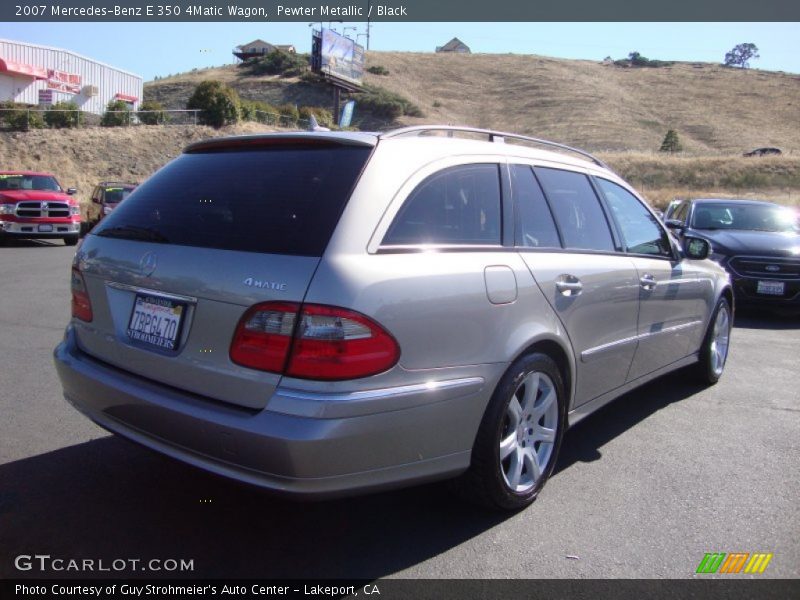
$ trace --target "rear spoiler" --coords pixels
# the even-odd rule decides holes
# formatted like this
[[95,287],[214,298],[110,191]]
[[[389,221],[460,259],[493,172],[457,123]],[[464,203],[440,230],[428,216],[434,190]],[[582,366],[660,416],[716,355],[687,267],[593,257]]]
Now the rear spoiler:
[[297,133],[285,133],[224,137],[207,139],[189,145],[184,149],[184,153],[197,153],[244,149],[252,149],[281,146],[292,147],[348,146],[373,147],[377,144],[379,138],[375,135],[361,133],[317,132],[299,132]]

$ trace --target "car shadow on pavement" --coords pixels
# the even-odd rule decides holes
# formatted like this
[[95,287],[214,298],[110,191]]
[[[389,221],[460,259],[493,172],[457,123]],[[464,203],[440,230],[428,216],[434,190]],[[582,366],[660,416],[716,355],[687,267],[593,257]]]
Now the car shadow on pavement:
[[[294,578],[379,578],[415,565],[451,549],[497,525],[509,517],[473,507],[454,498],[443,483],[361,497],[313,503],[287,501],[164,458],[116,437],[110,436],[0,466],[0,578],[51,577]],[[107,567],[115,559],[192,559],[195,569],[190,572],[138,572],[142,569],[100,573],[17,571],[13,560],[20,554],[45,554],[65,559],[102,558]]]
[[[602,455],[599,449],[612,440],[672,403],[683,401],[707,388],[696,380],[691,366],[654,380],[620,397],[575,425],[565,434],[554,473],[559,473],[577,462],[590,462],[600,459]],[[664,384],[668,377],[668,385]]]
[[734,328],[758,329],[767,330],[792,330],[800,328],[800,312],[783,313],[749,308],[737,308],[734,320]]
[[55,246],[63,246],[64,242],[59,239],[7,239],[2,241],[3,245],[7,247],[34,248],[45,248]]

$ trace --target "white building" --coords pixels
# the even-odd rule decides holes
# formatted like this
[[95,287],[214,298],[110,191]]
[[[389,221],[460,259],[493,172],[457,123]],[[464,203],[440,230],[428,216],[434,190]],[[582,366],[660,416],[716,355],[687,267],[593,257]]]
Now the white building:
[[143,94],[143,81],[141,77],[62,49],[8,40],[0,39],[0,101],[10,101],[34,105],[50,105],[62,101],[73,101],[83,111],[99,114],[104,112],[110,100],[124,100],[132,110],[137,109]]

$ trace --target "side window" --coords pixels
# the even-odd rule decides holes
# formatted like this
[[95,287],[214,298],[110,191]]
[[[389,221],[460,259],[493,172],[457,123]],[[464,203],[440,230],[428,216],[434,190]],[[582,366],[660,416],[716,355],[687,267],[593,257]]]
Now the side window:
[[563,170],[547,168],[536,168],[535,172],[545,191],[563,239],[565,247],[573,249],[583,249],[605,251],[614,251],[615,249],[610,229],[604,213],[597,197],[586,175]]
[[518,217],[515,227],[515,240],[516,246],[527,247],[553,247],[560,248],[561,245],[552,215],[539,185],[535,178],[531,167],[522,165],[511,165],[512,193],[516,201],[516,208]]
[[666,233],[659,225],[656,218],[647,210],[635,196],[620,186],[607,180],[598,178],[597,181],[605,196],[609,206],[620,229],[628,252],[638,254],[643,254],[663,256],[671,256],[672,252]]
[[448,168],[432,175],[426,179],[409,195],[383,239],[383,245],[444,244],[501,245],[501,204],[499,166],[495,164],[473,164]]

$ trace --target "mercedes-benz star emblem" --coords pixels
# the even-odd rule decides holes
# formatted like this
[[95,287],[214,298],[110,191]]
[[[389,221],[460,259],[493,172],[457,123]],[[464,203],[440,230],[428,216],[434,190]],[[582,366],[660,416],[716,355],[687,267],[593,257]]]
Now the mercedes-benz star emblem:
[[139,264],[141,273],[148,278],[154,272],[157,266],[157,255],[152,252],[146,252],[142,257]]

